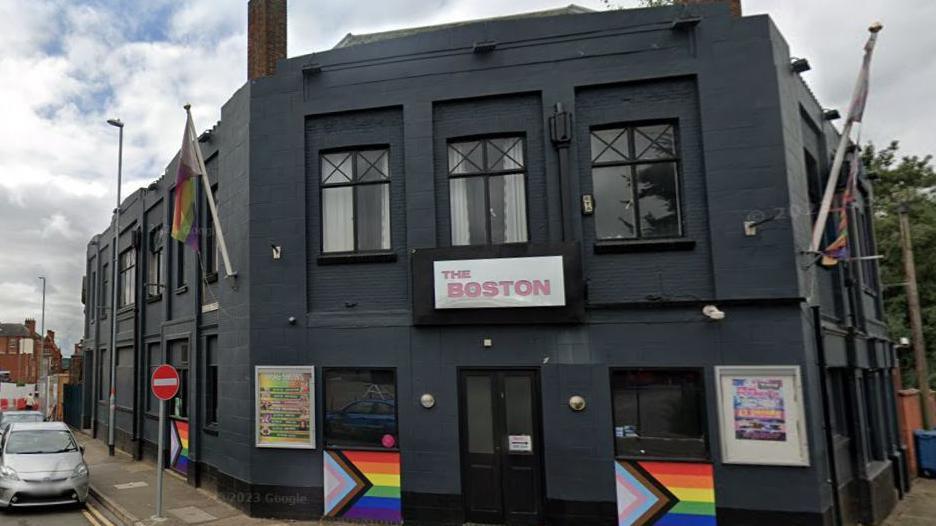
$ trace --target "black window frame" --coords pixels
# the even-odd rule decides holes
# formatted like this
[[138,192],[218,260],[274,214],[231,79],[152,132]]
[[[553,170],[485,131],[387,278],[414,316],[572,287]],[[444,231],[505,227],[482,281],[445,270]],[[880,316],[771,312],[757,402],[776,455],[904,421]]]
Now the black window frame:
[[[675,461],[711,461],[712,455],[712,443],[709,428],[707,406],[706,378],[705,369],[701,367],[612,367],[609,373],[609,382],[612,408],[612,437],[615,459],[629,459]],[[657,452],[650,453],[640,452],[645,450],[640,447],[640,440],[652,444],[656,441],[669,441],[678,440],[668,437],[640,436],[635,452],[621,450],[616,433],[617,422],[616,391],[615,376],[624,374],[641,372],[684,374],[688,373],[697,374],[698,384],[695,390],[697,398],[698,425],[702,436],[698,439],[678,439],[689,443],[699,440],[701,447],[701,453],[687,452],[683,454],[672,454]]]
[[147,390],[147,397],[145,403],[145,410],[146,414],[154,416],[158,415],[160,399],[156,398],[152,391],[151,380],[156,369],[161,365],[165,363],[163,359],[163,345],[159,342],[149,342],[145,344],[146,348],[147,372],[146,380]]
[[98,299],[98,277],[96,269],[96,260],[92,259],[91,266],[92,269],[89,284],[89,300],[88,305],[90,310],[89,317],[90,323],[95,324],[99,314]]
[[107,355],[108,349],[104,348],[98,350],[98,359],[96,375],[97,375],[97,403],[103,403],[108,401],[107,395],[108,389],[105,388],[104,381],[106,377],[105,372],[105,364],[107,364]]
[[164,261],[166,249],[164,226],[160,223],[149,230],[148,237],[147,264],[147,273],[146,294],[148,300],[159,300],[162,296],[162,289],[166,287]]
[[[530,235],[529,172],[528,140],[526,132],[505,132],[492,134],[452,137],[446,140],[445,160],[446,164],[446,181],[448,189],[449,221],[449,245],[454,246],[473,246],[478,247],[513,244],[530,244]],[[501,177],[521,174],[523,180],[525,240],[521,241],[506,241],[502,243],[492,243],[492,231],[490,191],[490,180],[494,177]],[[484,185],[485,213],[485,242],[473,244],[455,244],[454,239],[454,221],[452,217],[453,204],[451,197],[451,181],[455,179],[471,179],[482,178]],[[522,161],[520,169],[491,170],[488,155],[488,143],[499,139],[518,139],[521,143]],[[453,170],[465,162],[470,162],[466,155],[462,155],[462,161],[453,166],[449,166],[449,152],[453,145],[478,141],[482,156],[482,165],[479,171],[453,174]]]
[[[213,282],[217,280],[219,272],[218,243],[217,237],[215,229],[214,217],[210,210],[209,197],[206,192],[205,199],[205,222],[206,226],[203,238],[202,245],[205,256],[205,280],[208,282]],[[212,184],[212,195],[217,197],[218,187],[218,183]],[[215,205],[220,215],[220,209],[215,199]]]
[[[600,168],[627,167],[630,176],[633,199],[635,237],[599,237],[596,213],[600,204],[598,197],[594,196],[593,230],[596,242],[602,244],[632,244],[673,240],[685,240],[687,235],[685,222],[683,188],[683,158],[681,154],[680,125],[678,118],[670,118],[609,123],[591,126],[588,130],[587,144],[589,149],[588,165],[591,188],[594,193],[594,170]],[[642,232],[638,186],[638,166],[670,163],[675,164],[675,196],[678,234],[674,235],[660,236],[643,236]],[[672,149],[673,157],[641,159],[640,154],[636,153],[635,129],[653,126],[669,126],[672,131],[673,142]],[[596,161],[606,150],[597,154],[592,151],[591,144],[596,131],[623,130],[627,133],[627,142],[629,150],[634,153],[635,158],[612,161]],[[598,138],[609,147],[613,146]],[[643,134],[652,143],[656,142]],[[644,151],[649,150],[649,145]]]
[[[399,390],[397,369],[393,367],[358,367],[354,366],[342,367],[323,367],[322,372],[322,415],[324,423],[322,433],[323,447],[330,449],[401,452],[400,441],[399,400]],[[389,373],[393,376],[394,402],[394,422],[395,430],[394,435],[395,443],[393,447],[387,448],[379,444],[370,446],[341,441],[329,441],[329,424],[327,415],[331,412],[328,408],[329,404],[329,374],[340,372],[362,372],[360,371]],[[355,403],[363,400],[350,402]],[[345,405],[346,408],[351,403]]]
[[[393,174],[391,169],[392,149],[390,144],[378,144],[366,145],[320,150],[318,158],[318,175],[320,234],[319,251],[322,256],[337,256],[363,254],[385,254],[394,251],[392,211],[392,186]],[[387,185],[388,224],[389,246],[385,248],[363,250],[359,248],[357,221],[357,198],[358,188],[373,185]],[[325,193],[327,189],[351,187],[353,249],[340,251],[325,251],[326,226],[325,219]],[[382,149],[387,160],[387,172],[384,179],[373,181],[359,181],[358,158],[363,152],[374,152]],[[349,154],[351,158],[351,180],[347,182],[326,183],[323,168],[326,156],[336,155]],[[373,163],[365,160],[371,167],[376,168]]]
[[205,380],[204,384],[205,416],[205,427],[214,429],[219,426],[218,412],[219,386],[218,345],[219,337],[215,334],[211,335],[207,335],[205,339]]
[[101,291],[99,299],[101,304],[100,308],[99,317],[102,320],[107,318],[108,306],[108,285],[110,281],[108,277],[110,274],[109,263],[105,262],[102,264],[101,281],[100,279]]
[[175,281],[176,291],[180,292],[184,291],[187,285],[185,274],[186,265],[185,264],[185,242],[176,240],[175,247]]
[[118,309],[135,305],[136,301],[136,252],[135,248],[131,247],[120,253],[118,260],[119,267],[118,272]]

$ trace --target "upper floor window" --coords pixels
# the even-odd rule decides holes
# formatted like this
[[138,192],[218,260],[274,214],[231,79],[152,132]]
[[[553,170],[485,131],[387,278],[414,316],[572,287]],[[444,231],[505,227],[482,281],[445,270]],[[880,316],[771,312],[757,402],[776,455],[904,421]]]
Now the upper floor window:
[[[219,270],[218,249],[218,245],[215,228],[214,218],[210,211],[210,205],[206,195],[205,206],[205,211],[207,228],[205,229],[204,242],[204,248],[205,272],[207,276],[217,276]],[[218,185],[212,185],[212,195],[215,196],[215,206],[219,213],[217,197]]]
[[526,171],[524,138],[516,136],[452,142],[448,146],[448,166],[451,220],[451,239],[453,245],[479,245],[527,242],[528,238],[525,179]]
[[108,309],[107,304],[110,297],[108,293],[109,289],[109,277],[110,279],[109,265],[105,262],[102,266],[101,279],[101,288],[99,296],[99,301],[100,305],[99,314],[100,319],[106,318]]
[[162,293],[162,289],[165,285],[164,270],[164,236],[162,224],[152,229],[149,234],[149,249],[147,267],[147,297],[158,297]]
[[669,123],[647,125],[594,129],[590,133],[592,176],[595,207],[594,211],[596,235],[599,240],[618,240],[680,237],[682,233],[678,183],[679,159],[676,144],[676,125]]
[[136,255],[135,250],[131,248],[120,254],[119,263],[118,288],[118,297],[119,307],[130,305],[135,303],[135,273]]
[[186,285],[185,268],[185,243],[181,241],[176,241],[176,259],[175,276],[176,280],[175,284],[178,289]]
[[363,149],[321,154],[322,249],[324,253],[345,253],[389,250],[391,246],[389,194],[390,183],[389,148]]

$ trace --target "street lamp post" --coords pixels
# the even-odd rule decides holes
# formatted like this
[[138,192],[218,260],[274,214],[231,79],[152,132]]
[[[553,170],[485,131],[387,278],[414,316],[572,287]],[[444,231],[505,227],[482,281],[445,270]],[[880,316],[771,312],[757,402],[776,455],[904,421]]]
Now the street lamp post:
[[119,129],[118,170],[117,177],[117,194],[114,224],[114,232],[112,248],[112,306],[110,319],[111,323],[111,334],[109,364],[109,402],[108,425],[108,449],[110,457],[115,455],[115,420],[116,398],[116,353],[117,325],[116,321],[118,301],[118,275],[119,253],[118,246],[120,227],[121,188],[123,136],[124,125],[120,119],[108,119],[107,123]]
[[40,348],[37,361],[38,367],[38,383],[41,387],[42,391],[38,401],[44,417],[48,417],[47,411],[48,405],[48,371],[45,365],[45,311],[46,289],[46,277],[40,275],[38,279],[42,280],[42,306],[40,332]]

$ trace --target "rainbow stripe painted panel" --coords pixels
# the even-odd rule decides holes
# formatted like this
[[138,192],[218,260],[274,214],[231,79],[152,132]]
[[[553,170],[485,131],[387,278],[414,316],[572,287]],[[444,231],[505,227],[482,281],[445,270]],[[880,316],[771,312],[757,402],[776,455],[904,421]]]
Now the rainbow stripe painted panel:
[[398,452],[344,451],[330,450],[325,452],[324,467],[325,513],[327,517],[388,523],[402,523],[400,492],[400,456]]
[[716,526],[716,519],[713,468],[710,464],[693,463],[616,461],[615,467],[618,519],[618,526]]
[[188,474],[189,454],[189,425],[187,421],[172,420],[170,439],[170,465],[172,469],[184,475]]

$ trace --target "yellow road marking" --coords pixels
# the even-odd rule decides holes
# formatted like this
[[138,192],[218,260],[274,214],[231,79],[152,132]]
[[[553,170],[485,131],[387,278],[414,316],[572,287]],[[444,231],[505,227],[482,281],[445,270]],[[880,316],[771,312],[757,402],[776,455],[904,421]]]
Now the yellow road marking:
[[82,514],[87,521],[93,526],[102,526],[94,517],[90,512],[86,510],[82,510]]
[[93,526],[114,526],[100,511],[89,503],[86,503],[86,509],[84,510],[87,519],[87,513],[90,512],[95,520],[91,521]]

